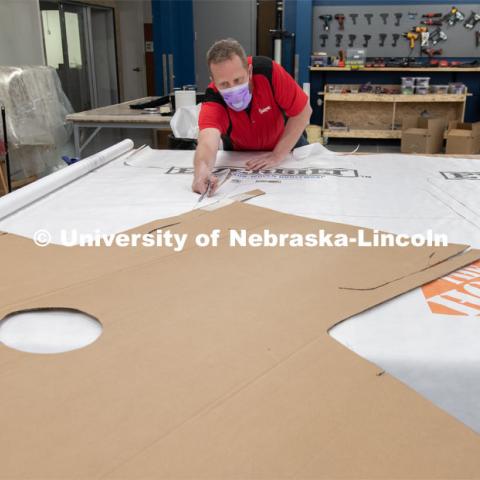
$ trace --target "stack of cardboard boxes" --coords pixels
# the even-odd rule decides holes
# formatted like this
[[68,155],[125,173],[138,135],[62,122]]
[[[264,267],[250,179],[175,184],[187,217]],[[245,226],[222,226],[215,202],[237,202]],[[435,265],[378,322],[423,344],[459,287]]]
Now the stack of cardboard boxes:
[[413,153],[417,154],[424,153],[430,154],[443,153],[444,140],[446,137],[446,146],[445,153],[450,154],[476,154],[480,153],[480,122],[472,123],[464,123],[457,121],[451,121],[447,123],[446,119],[439,117],[406,117],[403,121],[402,130],[401,153]]
[[446,151],[447,154],[476,154],[480,152],[480,122],[470,123],[464,123],[456,121],[449,122],[447,134]]

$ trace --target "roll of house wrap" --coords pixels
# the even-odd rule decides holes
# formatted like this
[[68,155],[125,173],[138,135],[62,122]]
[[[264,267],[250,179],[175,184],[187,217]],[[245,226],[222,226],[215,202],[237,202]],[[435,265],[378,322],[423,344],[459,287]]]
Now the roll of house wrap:
[[176,90],[175,93],[175,108],[177,109],[182,107],[191,106],[196,106],[196,90]]
[[132,149],[134,145],[131,139],[126,139],[106,149],[69,166],[55,172],[8,194],[0,198],[0,220],[5,217],[36,201],[41,198],[62,187],[95,169],[107,163]]

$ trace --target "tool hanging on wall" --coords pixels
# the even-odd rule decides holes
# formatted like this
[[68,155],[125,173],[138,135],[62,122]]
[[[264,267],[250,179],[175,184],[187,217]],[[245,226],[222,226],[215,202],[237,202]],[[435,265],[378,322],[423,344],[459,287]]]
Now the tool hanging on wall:
[[403,14],[399,12],[394,14],[396,20],[395,21],[394,25],[396,26],[400,26],[400,22],[403,15]]
[[385,46],[385,42],[387,37],[387,34],[383,33],[381,34],[379,34],[379,45],[380,47],[384,47]]
[[470,16],[466,21],[463,26],[467,29],[473,29],[475,26],[480,20],[480,14],[473,12],[472,12]]
[[393,38],[392,47],[396,47],[399,39],[401,35],[396,33],[392,35]]
[[442,19],[442,21],[447,22],[449,26],[452,26],[458,23],[458,22],[462,22],[465,18],[465,16],[457,7],[453,6],[448,14],[445,15]]
[[421,47],[428,47],[429,39],[430,33],[429,35],[428,28],[426,27],[422,27],[418,26],[412,28],[411,31],[415,33],[419,34],[420,37]]
[[337,34],[335,35],[336,39],[336,45],[334,46],[339,47],[340,47],[343,39],[343,34]]
[[434,31],[430,33],[429,39],[433,46],[434,45],[435,45],[441,41],[446,41],[448,37],[447,34],[439,27],[434,30]]
[[343,14],[335,14],[335,20],[337,20],[339,26],[339,30],[344,30],[345,15]]
[[384,26],[385,25],[387,25],[387,21],[389,16],[389,13],[380,13],[380,17],[382,18]]
[[424,29],[426,30],[420,32],[421,38],[421,47],[428,47],[429,43],[429,37],[430,33],[429,33],[428,29]]
[[422,18],[440,18],[444,15],[441,13],[427,13],[422,15]]
[[409,19],[411,20],[415,20],[418,14],[417,12],[408,12],[408,14],[407,14]]
[[356,25],[357,20],[358,16],[358,14],[356,13],[350,13],[349,16],[351,17],[353,25]]
[[443,54],[443,50],[441,49],[436,49],[423,47],[421,50],[422,53],[428,55],[430,58],[436,55],[441,55]]
[[356,35],[354,34],[350,34],[348,35],[349,41],[348,46],[351,47],[353,47],[356,39]]
[[325,31],[328,31],[330,28],[330,23],[332,20],[332,15],[321,15],[320,14],[319,19],[323,21],[323,27]]
[[368,25],[371,25],[372,21],[373,14],[367,13],[365,14],[364,15],[367,21]]
[[480,31],[476,31],[475,33],[476,45],[477,49],[480,45]]
[[431,19],[425,19],[427,20],[423,20],[420,22],[422,25],[435,26],[442,26],[442,21]]
[[409,45],[411,50],[413,50],[415,46],[415,42],[418,38],[419,36],[417,33],[410,31],[403,34],[401,35],[409,41]]
[[368,46],[369,40],[371,39],[371,35],[367,34],[365,34],[363,35],[364,39],[363,47],[367,48]]
[[326,47],[326,41],[328,40],[329,36],[330,35],[325,34],[321,34],[320,37],[321,42],[322,40],[321,46],[322,48]]

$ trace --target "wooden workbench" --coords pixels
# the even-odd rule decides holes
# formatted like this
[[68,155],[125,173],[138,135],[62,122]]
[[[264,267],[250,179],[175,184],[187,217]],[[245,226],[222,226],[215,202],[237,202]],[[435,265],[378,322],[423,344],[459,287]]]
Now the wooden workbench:
[[[402,134],[401,128],[402,118],[409,116],[419,116],[425,109],[432,115],[444,117],[448,120],[464,120],[467,94],[438,94],[416,95],[393,94],[353,93],[330,93],[326,91],[322,94],[324,99],[323,128],[323,138],[361,138],[400,139]],[[348,130],[329,129],[327,123],[332,122],[342,122],[347,126]],[[337,87],[349,89],[353,85],[337,85]],[[390,89],[399,86],[391,85],[378,85]]]
[[[374,85],[381,84],[401,84],[401,76],[431,76],[430,84],[438,84],[445,85],[452,82],[460,82],[466,85],[470,94],[465,111],[465,121],[470,122],[480,121],[480,67],[432,67],[428,66],[418,67],[375,67],[353,68],[329,66],[325,67],[309,67],[310,77],[311,103],[313,110],[312,123],[323,126],[323,108],[319,108],[318,101],[323,93],[327,84],[362,84],[370,82]],[[398,133],[391,132],[382,138],[398,138]]]
[[329,67],[309,67],[310,71],[326,72],[329,71],[341,71],[360,72],[364,71],[369,72],[440,72],[476,72],[480,73],[480,67],[366,67],[356,68],[327,66]]

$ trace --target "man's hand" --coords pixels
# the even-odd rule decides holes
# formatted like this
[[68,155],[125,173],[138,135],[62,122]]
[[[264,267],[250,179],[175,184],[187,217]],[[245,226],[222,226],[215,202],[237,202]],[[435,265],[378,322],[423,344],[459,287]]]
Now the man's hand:
[[209,195],[213,195],[218,186],[218,178],[211,173],[214,168],[216,156],[221,136],[219,130],[212,128],[208,128],[201,131],[199,135],[197,148],[195,153],[194,162],[194,179],[192,185],[192,190],[197,193],[202,194],[207,190],[209,179],[211,183],[211,187]]
[[264,168],[268,168],[277,165],[282,161],[284,157],[273,152],[268,152],[246,162],[246,166],[247,170],[254,170],[256,171]]
[[192,190],[197,193],[201,194],[205,193],[208,187],[208,182],[210,179],[211,185],[209,196],[212,196],[218,188],[218,177],[212,174],[200,174],[194,177],[194,180],[192,186]]

